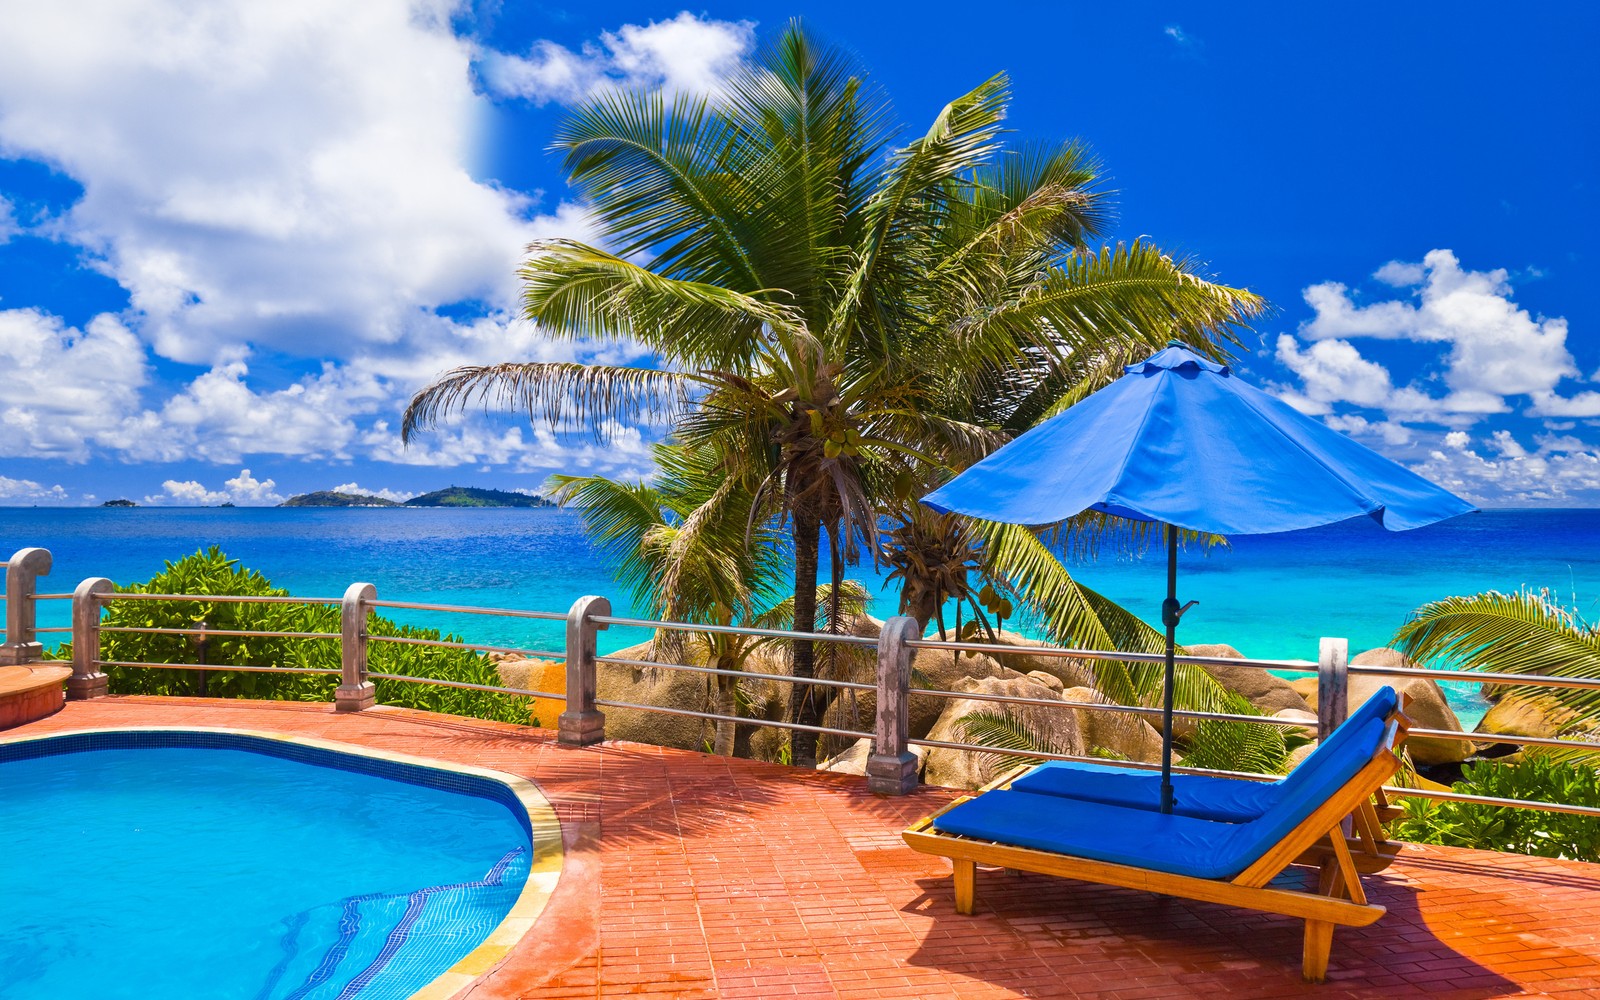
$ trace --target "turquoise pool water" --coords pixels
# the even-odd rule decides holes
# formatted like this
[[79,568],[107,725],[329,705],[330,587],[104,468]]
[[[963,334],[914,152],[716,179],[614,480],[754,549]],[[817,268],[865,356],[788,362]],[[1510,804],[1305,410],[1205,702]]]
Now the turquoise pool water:
[[7,1000],[180,997],[256,1000],[372,1000],[408,997],[478,946],[510,909],[527,879],[533,848],[526,813],[506,786],[480,778],[249,737],[191,733],[113,733],[63,737],[0,745],[0,995]]

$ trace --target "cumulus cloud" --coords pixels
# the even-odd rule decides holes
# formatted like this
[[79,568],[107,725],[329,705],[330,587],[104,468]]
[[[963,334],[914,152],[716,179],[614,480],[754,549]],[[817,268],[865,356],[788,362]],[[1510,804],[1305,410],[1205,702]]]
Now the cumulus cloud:
[[0,196],[0,245],[8,242],[10,238],[20,232],[20,228],[15,217],[14,208],[10,201],[3,196]]
[[284,497],[275,491],[276,483],[273,479],[257,480],[246,467],[233,478],[224,481],[222,490],[211,490],[197,480],[178,481],[169,479],[163,482],[163,493],[145,497],[144,502],[149,505],[210,506],[231,503],[241,506],[268,506],[282,502]]
[[0,435],[0,456],[48,458],[82,462],[90,456],[91,444],[118,436],[122,422],[135,411],[148,374],[144,347],[119,319],[106,313],[95,317],[82,330],[66,326],[60,318],[32,309],[0,310],[0,370],[7,374],[7,388],[0,402],[0,421],[6,432]]
[[716,92],[754,47],[754,23],[702,19],[687,11],[671,19],[642,25],[626,25],[575,51],[545,39],[535,43],[526,56],[490,51],[484,53],[479,63],[485,85],[495,94],[525,99],[538,103],[578,101],[599,89],[613,87],[661,89],[669,94],[703,94]]
[[1478,503],[1509,503],[1536,506],[1594,505],[1600,498],[1600,449],[1571,437],[1536,436],[1530,449],[1508,431],[1500,430],[1479,441],[1462,431],[1453,431],[1436,440],[1411,465],[1418,473]]
[[1331,281],[1308,287],[1304,296],[1316,315],[1299,329],[1301,337],[1311,341],[1348,341],[1355,338],[1398,339],[1446,345],[1444,382],[1451,390],[1477,402],[1481,412],[1483,397],[1551,395],[1562,380],[1579,374],[1566,344],[1568,325],[1563,318],[1534,317],[1514,303],[1506,269],[1479,272],[1464,269],[1450,250],[1433,250],[1418,265],[1390,261],[1374,276],[1392,286],[1415,289],[1414,300],[1387,300],[1358,306],[1345,285]]
[[353,481],[336,485],[328,488],[330,492],[342,493],[376,497],[399,503],[418,495],[412,492],[397,491],[386,488],[367,488]]
[[68,492],[59,484],[46,487],[35,481],[26,479],[16,479],[0,475],[0,499],[6,500],[36,502],[43,501],[48,503],[63,502],[69,499]]
[[506,308],[515,300],[515,266],[526,243],[555,222],[531,218],[528,197],[474,180],[467,169],[488,104],[471,86],[471,44],[454,36],[439,18],[400,0],[349,5],[300,0],[263,4],[239,0],[198,5],[152,0],[78,0],[72,3],[13,6],[0,33],[0,146],[8,155],[42,160],[83,184],[83,198],[42,230],[88,250],[102,270],[128,289],[143,334],[164,357],[197,364],[215,364],[246,343],[311,357],[325,352],[331,334],[348,343],[393,344],[414,315],[463,300]]

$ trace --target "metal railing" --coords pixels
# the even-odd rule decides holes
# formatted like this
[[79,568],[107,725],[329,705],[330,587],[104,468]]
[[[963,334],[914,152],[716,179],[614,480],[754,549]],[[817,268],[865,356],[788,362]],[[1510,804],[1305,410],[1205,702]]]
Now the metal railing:
[[[1155,664],[1164,660],[1159,654],[1078,649],[1041,644],[1008,644],[924,639],[913,618],[890,617],[876,637],[711,625],[613,615],[606,597],[582,596],[566,613],[378,599],[374,585],[355,582],[340,598],[120,593],[105,578],[84,579],[71,594],[38,594],[37,578],[50,572],[50,552],[30,547],[6,560],[6,642],[0,645],[0,663],[26,663],[42,658],[39,633],[71,633],[73,672],[66,685],[69,699],[88,699],[108,693],[106,668],[339,675],[333,701],[338,711],[360,711],[376,704],[375,680],[489,692],[564,702],[556,737],[562,745],[585,746],[605,739],[605,709],[645,712],[872,742],[864,773],[871,790],[902,795],[917,786],[920,762],[912,747],[1030,758],[1104,762],[1103,758],[912,737],[909,728],[911,698],[959,700],[1084,713],[1113,713],[1138,720],[1160,717],[1159,708],[1094,701],[1084,702],[913,686],[913,661],[920,651],[986,654],[1002,664],[1011,657]],[[875,705],[872,731],[599,698],[598,672],[602,665],[759,681],[873,695]],[[819,645],[874,651],[873,681],[738,670],[598,654],[598,633],[613,627],[740,637],[766,642],[810,641]],[[1349,664],[1346,640],[1324,638],[1316,661],[1178,656],[1177,663],[1317,674],[1318,683],[1316,734],[1321,739],[1345,720],[1350,675],[1513,684],[1528,688],[1600,689],[1598,679]],[[101,633],[250,637],[339,643],[339,668],[154,663],[101,658]],[[106,625],[101,614],[111,603],[140,601],[324,605],[340,607],[339,633]],[[523,655],[565,662],[565,691],[554,692],[434,677],[371,671],[368,656],[373,643]],[[368,617],[381,608],[566,622],[565,641],[559,650],[368,633]],[[1514,800],[1391,786],[1396,795],[1600,817],[1600,809],[1564,803]],[[1410,736],[1477,743],[1570,748],[1600,745],[1567,740],[1415,728]],[[1173,717],[1191,722],[1236,722],[1309,730],[1310,721],[1231,713],[1178,710]],[[36,628],[34,610],[39,600],[71,600],[71,628]],[[1276,776],[1178,767],[1174,771],[1269,779]],[[1119,761],[1119,766],[1154,770],[1155,763]]]

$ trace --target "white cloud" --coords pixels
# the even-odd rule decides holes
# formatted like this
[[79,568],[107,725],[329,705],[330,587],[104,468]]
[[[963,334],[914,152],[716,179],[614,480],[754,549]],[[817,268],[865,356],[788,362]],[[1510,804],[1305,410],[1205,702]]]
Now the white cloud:
[[137,408],[140,389],[148,379],[144,348],[121,321],[107,313],[94,317],[83,330],[67,327],[60,318],[31,309],[0,310],[0,371],[6,372],[6,390],[0,398],[0,455],[85,461],[90,455],[92,444],[117,434],[122,421]]
[[226,502],[242,506],[261,506],[274,505],[283,501],[284,497],[275,491],[276,483],[273,479],[257,480],[246,467],[233,478],[224,481],[223,488],[215,491],[194,480],[181,481],[167,480],[163,482],[163,493],[145,497],[144,502],[150,505],[198,505],[215,506]]
[[1353,338],[1401,339],[1449,345],[1443,381],[1453,392],[1500,396],[1550,394],[1562,379],[1579,374],[1566,345],[1567,323],[1561,318],[1535,318],[1514,303],[1505,269],[1482,272],[1465,270],[1450,250],[1433,250],[1418,265],[1390,261],[1375,276],[1391,285],[1416,288],[1416,301],[1390,300],[1357,306],[1345,285],[1332,282],[1310,286],[1304,296],[1316,313],[1312,320],[1301,326],[1300,335],[1309,340],[1347,340]]
[[537,103],[578,101],[599,89],[613,87],[661,89],[668,94],[704,94],[717,92],[754,46],[754,24],[745,20],[737,22],[703,19],[685,10],[673,19],[641,25],[630,24],[601,35],[598,43],[588,43],[578,53],[550,41],[536,41],[526,56],[490,51],[484,54],[480,63],[485,84],[495,94],[526,99]]
[[47,488],[34,480],[16,479],[0,475],[0,499],[9,500],[63,502],[69,498],[66,490],[58,484]]
[[305,0],[181,4],[155,0],[77,0],[71,3],[11,5],[0,38],[0,148],[7,156],[41,159],[84,185],[84,197],[45,230],[89,249],[103,270],[129,290],[141,332],[163,356],[191,363],[214,364],[247,343],[317,357],[335,333],[343,343],[393,344],[413,317],[457,301],[480,300],[502,309],[515,302],[515,267],[527,241],[558,223],[528,218],[528,198],[473,180],[468,169],[488,103],[471,89],[471,44],[452,35],[439,18],[401,0],[344,4]]
[[336,485],[328,488],[330,492],[352,494],[366,496],[373,496],[399,503],[403,502],[417,495],[416,493],[396,491],[386,488],[375,489],[362,486],[353,481]]
[[1387,263],[1374,272],[1374,278],[1392,286],[1403,288],[1418,285],[1424,280],[1425,272],[1422,264],[1395,260]]
[[[1566,344],[1568,328],[1564,318],[1534,317],[1514,302],[1506,270],[1479,272],[1464,269],[1449,250],[1433,250],[1419,263],[1389,261],[1373,277],[1393,287],[1413,290],[1410,297],[1358,304],[1347,287],[1335,281],[1311,285],[1304,294],[1315,315],[1298,330],[1307,346],[1289,334],[1278,337],[1276,359],[1298,377],[1300,384],[1281,388],[1278,395],[1303,412],[1324,417],[1347,417],[1349,408],[1383,412],[1385,424],[1427,423],[1465,429],[1487,416],[1512,412],[1519,397],[1526,398],[1525,416],[1600,418],[1600,392],[1561,393],[1560,383],[1580,375]],[[1397,386],[1388,368],[1363,356],[1354,341],[1361,338],[1410,341],[1439,348],[1437,375]]]
[[1346,341],[1330,340],[1313,343],[1301,352],[1294,337],[1281,334],[1277,341],[1276,359],[1300,377],[1304,387],[1303,397],[1311,407],[1299,406],[1304,412],[1319,414],[1330,413],[1333,402],[1348,402],[1367,407],[1378,407],[1388,400],[1393,390],[1389,373],[1383,366],[1362,357],[1358,350]]
[[1438,439],[1438,446],[1425,450],[1411,466],[1419,474],[1478,503],[1519,504],[1534,506],[1592,505],[1600,500],[1600,449],[1573,438],[1537,437],[1535,449],[1528,449],[1508,431],[1493,432],[1484,442],[1490,455],[1476,447],[1467,432],[1453,431]]
[[0,245],[8,242],[10,238],[20,232],[20,228],[16,220],[12,203],[2,195],[0,195]]
[[1164,27],[1163,33],[1181,47],[1186,47],[1198,44],[1197,40],[1190,35],[1179,25],[1174,24]]

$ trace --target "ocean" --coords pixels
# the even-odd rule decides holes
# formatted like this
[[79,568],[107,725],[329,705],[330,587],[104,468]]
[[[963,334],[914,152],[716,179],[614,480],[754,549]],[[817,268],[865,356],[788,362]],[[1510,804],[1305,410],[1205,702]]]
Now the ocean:
[[[55,563],[40,592],[70,592],[84,577],[105,576],[120,584],[146,580],[170,561],[211,544],[295,594],[337,598],[354,580],[374,583],[380,598],[562,612],[581,594],[605,594],[620,615],[635,611],[605,558],[585,538],[581,512],[555,509],[69,508],[0,508],[0,553],[31,545],[51,549]],[[1388,532],[1366,519],[1281,535],[1237,537],[1226,547],[1180,555],[1179,598],[1200,601],[1179,627],[1181,643],[1228,642],[1250,657],[1316,659],[1319,636],[1345,636],[1352,654],[1385,644],[1416,607],[1439,598],[1487,590],[1544,589],[1592,619],[1600,596],[1600,510],[1491,510],[1408,532]],[[1164,552],[1155,547],[1140,553],[1106,554],[1072,563],[1076,578],[1155,623],[1164,591]],[[385,611],[398,620],[441,628],[487,644],[560,649],[562,623],[456,614]],[[867,585],[878,617],[895,613],[898,596],[869,565],[849,571]],[[1483,712],[1473,685],[1452,685],[1449,694],[1469,728]],[[46,601],[39,605],[39,626],[69,625],[68,601]],[[603,652],[642,640],[639,630],[613,629],[601,635]]]

